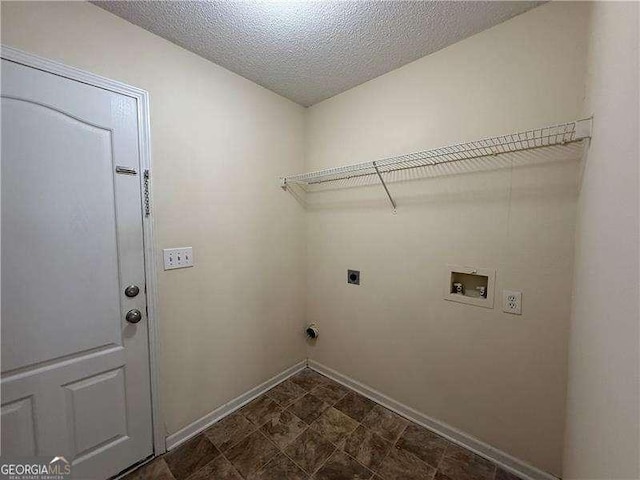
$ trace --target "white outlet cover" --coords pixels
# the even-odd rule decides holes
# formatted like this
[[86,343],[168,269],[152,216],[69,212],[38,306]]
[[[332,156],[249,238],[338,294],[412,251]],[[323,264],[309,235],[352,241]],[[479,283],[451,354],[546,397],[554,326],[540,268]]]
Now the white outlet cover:
[[193,259],[193,247],[180,247],[178,248],[171,248],[163,249],[164,261],[164,270],[167,270],[193,267],[194,264]]
[[522,292],[518,291],[507,290],[503,290],[503,311],[507,313],[518,315],[522,315]]

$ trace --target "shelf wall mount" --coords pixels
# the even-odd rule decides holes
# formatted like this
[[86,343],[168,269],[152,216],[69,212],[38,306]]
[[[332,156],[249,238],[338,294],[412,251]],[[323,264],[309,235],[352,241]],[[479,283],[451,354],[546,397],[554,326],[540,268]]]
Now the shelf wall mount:
[[280,187],[287,191],[289,185],[299,185],[303,187],[367,176],[377,176],[383,187],[395,213],[396,204],[384,180],[383,174],[409,169],[429,167],[449,163],[541,148],[576,143],[591,138],[593,117],[503,135],[421,151],[403,155],[300,174],[280,178]]

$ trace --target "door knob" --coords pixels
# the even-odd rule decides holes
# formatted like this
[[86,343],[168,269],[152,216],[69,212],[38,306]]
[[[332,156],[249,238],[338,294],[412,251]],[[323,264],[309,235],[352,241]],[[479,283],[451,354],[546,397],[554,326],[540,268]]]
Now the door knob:
[[137,296],[138,295],[140,288],[136,285],[130,285],[126,287],[124,292],[126,296],[132,298]]
[[134,324],[139,322],[142,318],[142,314],[139,310],[135,309],[131,309],[133,310],[128,311],[125,318],[127,322],[132,323]]

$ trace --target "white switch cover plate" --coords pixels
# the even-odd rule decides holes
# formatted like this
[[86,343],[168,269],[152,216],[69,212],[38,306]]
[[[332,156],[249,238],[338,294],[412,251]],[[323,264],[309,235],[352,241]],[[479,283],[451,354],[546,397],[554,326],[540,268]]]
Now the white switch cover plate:
[[182,247],[180,248],[173,248],[163,249],[164,259],[164,270],[193,267],[193,247]]
[[522,292],[519,291],[503,290],[503,310],[504,312],[518,315],[522,315]]

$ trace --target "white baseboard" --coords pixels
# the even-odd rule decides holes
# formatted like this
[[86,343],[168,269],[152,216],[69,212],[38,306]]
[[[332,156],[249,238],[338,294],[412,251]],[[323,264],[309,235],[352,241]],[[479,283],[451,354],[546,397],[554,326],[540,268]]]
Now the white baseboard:
[[166,437],[166,449],[170,450],[176,447],[200,433],[218,421],[237,410],[251,401],[285,380],[307,366],[307,360],[303,360],[287,369],[261,384],[230,401],[178,431]]
[[414,422],[483,457],[495,463],[504,469],[528,480],[559,480],[554,476],[526,463],[471,436],[455,428],[421,413],[403,404],[392,399],[370,387],[340,373],[313,360],[308,360],[308,366],[314,370],[353,390],[383,406]]

